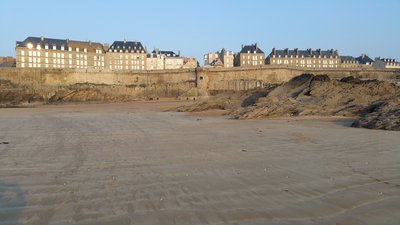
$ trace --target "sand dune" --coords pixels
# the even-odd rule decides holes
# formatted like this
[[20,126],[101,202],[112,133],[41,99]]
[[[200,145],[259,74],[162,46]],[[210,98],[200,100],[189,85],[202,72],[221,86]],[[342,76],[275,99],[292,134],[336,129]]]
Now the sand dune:
[[0,224],[181,224],[398,224],[400,220],[400,132],[349,128],[349,121],[304,119],[248,120],[228,120],[224,117],[187,114],[162,111],[176,103],[124,103],[112,104],[45,106],[38,108],[0,109]]

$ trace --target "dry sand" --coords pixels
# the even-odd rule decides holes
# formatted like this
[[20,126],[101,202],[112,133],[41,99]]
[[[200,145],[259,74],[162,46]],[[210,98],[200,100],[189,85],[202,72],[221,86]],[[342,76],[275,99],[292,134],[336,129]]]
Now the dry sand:
[[161,224],[353,224],[400,224],[400,132],[349,128],[349,121],[334,121],[306,119],[298,120],[228,120],[221,116],[167,112],[161,111],[174,106],[178,103],[125,103],[121,104],[104,104],[43,106],[39,108],[0,109],[0,224]]

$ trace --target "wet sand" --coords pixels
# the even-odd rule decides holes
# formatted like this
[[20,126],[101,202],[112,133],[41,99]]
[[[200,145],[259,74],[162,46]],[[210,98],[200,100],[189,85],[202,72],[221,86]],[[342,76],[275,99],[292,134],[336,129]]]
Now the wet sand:
[[350,128],[347,121],[277,119],[271,120],[250,120],[244,121],[230,120],[212,113],[207,115],[166,112],[162,111],[179,103],[134,103],[45,106],[33,108],[0,109],[0,224],[161,224],[319,224],[400,224],[400,132]]

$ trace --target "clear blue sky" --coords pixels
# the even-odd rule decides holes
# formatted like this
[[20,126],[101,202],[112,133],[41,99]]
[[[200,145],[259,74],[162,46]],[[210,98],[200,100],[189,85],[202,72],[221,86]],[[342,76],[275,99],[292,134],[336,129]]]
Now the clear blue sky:
[[116,40],[139,40],[150,50],[157,48],[165,50],[181,51],[183,55],[196,57],[202,64],[202,56],[205,52],[218,50],[223,47],[236,52],[240,50],[241,44],[259,43],[260,48],[269,53],[272,48],[307,48],[338,49],[341,55],[350,55],[357,56],[361,53],[366,53],[373,57],[379,56],[400,59],[400,0],[279,0],[197,0],[163,0],[133,1],[79,0],[60,1],[48,0],[26,1],[3,0],[0,9],[0,55],[15,55],[15,40],[23,41],[27,36],[41,36],[64,39],[87,40],[110,43]]

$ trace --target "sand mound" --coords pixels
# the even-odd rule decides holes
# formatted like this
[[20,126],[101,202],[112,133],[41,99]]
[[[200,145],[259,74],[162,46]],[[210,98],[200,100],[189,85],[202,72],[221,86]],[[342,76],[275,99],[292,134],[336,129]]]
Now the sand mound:
[[[237,100],[242,102],[239,104],[228,104],[227,99],[232,102],[236,96],[227,97],[215,96],[206,101],[189,106],[180,109],[180,111],[200,111],[209,109],[218,106],[222,109],[228,109],[227,114],[233,119],[249,119],[270,117],[303,116],[335,116],[356,117],[361,116],[359,121],[355,123],[355,126],[370,128],[396,130],[399,126],[399,115],[400,108],[398,100],[400,97],[400,87],[386,81],[370,80],[365,81],[352,77],[347,77],[340,80],[331,80],[327,75],[320,75],[316,76],[309,74],[304,74],[294,78],[290,81],[276,87],[274,86],[264,89],[243,93]],[[372,107],[379,102],[379,107]],[[370,108],[375,108],[371,112]]]
[[377,102],[367,107],[358,120],[354,121],[352,125],[354,127],[362,127],[372,129],[376,129],[395,130],[400,131],[400,102],[395,103],[383,102]]

